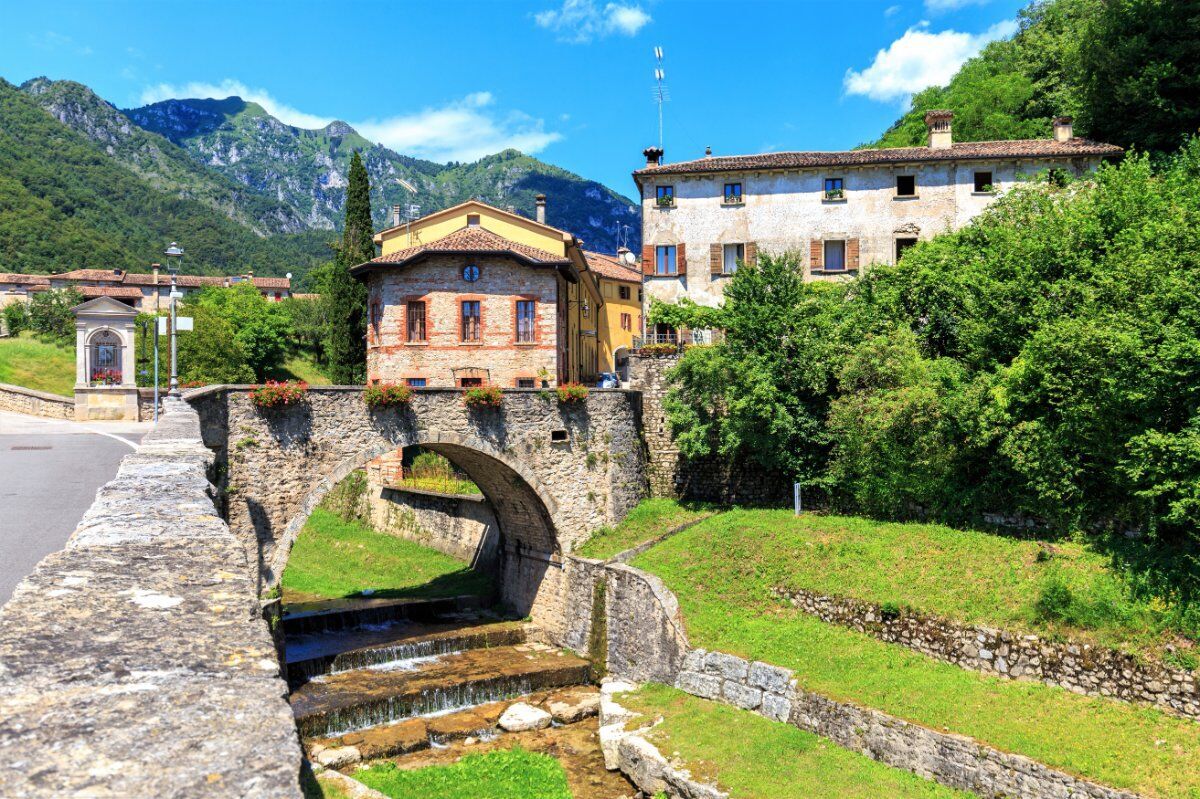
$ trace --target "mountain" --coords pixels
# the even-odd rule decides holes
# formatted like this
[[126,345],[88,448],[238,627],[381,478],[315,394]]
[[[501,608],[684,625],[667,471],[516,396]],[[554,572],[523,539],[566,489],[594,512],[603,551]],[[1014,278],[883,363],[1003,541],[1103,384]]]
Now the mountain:
[[265,275],[300,273],[328,255],[329,232],[263,237],[219,208],[226,201],[233,203],[242,190],[214,177],[183,190],[182,184],[190,181],[186,157],[165,139],[142,139],[134,130],[123,140],[121,117],[90,103],[86,94],[58,105],[62,114],[75,124],[91,126],[92,135],[83,134],[45,111],[40,102],[47,102],[46,86],[35,85],[26,92],[0,78],[0,271],[42,273],[86,267],[146,270],[172,239],[185,243],[184,269],[193,273],[236,274],[252,270]]
[[283,124],[258,104],[231,97],[223,99],[172,99],[123,112],[133,123],[178,145],[198,163],[246,187],[284,203],[312,229],[333,229],[341,223],[344,209],[344,189],[351,152],[361,152],[371,180],[373,215],[377,228],[388,224],[391,205],[419,205],[422,214],[441,209],[473,197],[532,216],[536,193],[548,194],[547,222],[580,236],[590,248],[613,252],[621,242],[635,248],[640,244],[640,210],[637,204],[606,187],[511,149],[468,164],[442,164],[406,156],[364,138],[347,123],[338,121],[316,131]]

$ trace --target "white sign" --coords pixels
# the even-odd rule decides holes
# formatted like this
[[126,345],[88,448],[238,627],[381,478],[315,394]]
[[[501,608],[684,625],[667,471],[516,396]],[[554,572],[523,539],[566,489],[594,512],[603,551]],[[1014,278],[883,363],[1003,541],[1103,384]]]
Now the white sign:
[[177,331],[193,331],[193,318],[189,317],[177,317],[176,321],[177,323]]
[[[177,331],[193,331],[193,318],[189,317],[177,317],[176,322],[176,327]],[[169,317],[158,317],[158,331],[160,335],[167,335],[169,332]]]

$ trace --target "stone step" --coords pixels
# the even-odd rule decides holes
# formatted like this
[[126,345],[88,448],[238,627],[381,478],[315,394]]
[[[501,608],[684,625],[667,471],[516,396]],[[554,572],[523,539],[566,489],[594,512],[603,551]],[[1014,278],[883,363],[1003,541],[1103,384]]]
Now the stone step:
[[539,644],[522,644],[458,652],[417,664],[398,663],[331,674],[311,680],[292,693],[291,704],[302,737],[330,737],[415,716],[435,714],[529,694],[539,690],[586,683],[590,675],[590,663],[574,655]]
[[313,678],[321,675],[364,668],[402,659],[422,658],[481,648],[507,646],[525,643],[536,629],[520,621],[484,621],[489,617],[476,614],[469,618],[426,623],[404,620],[359,629],[317,633],[290,637],[286,644],[286,660],[289,685],[293,690]]
[[290,604],[283,608],[283,632],[289,636],[341,630],[347,630],[404,620],[419,621],[433,621],[452,614],[474,612],[485,606],[484,598],[470,595],[431,599],[397,599],[358,597]]

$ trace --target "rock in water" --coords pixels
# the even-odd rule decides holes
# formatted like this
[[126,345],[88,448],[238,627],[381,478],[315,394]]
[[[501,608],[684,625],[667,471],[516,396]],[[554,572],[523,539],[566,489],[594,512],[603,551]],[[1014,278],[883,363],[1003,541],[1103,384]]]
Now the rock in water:
[[519,732],[546,728],[551,724],[552,718],[550,714],[543,710],[524,703],[516,703],[508,708],[500,718],[498,726],[509,732]]

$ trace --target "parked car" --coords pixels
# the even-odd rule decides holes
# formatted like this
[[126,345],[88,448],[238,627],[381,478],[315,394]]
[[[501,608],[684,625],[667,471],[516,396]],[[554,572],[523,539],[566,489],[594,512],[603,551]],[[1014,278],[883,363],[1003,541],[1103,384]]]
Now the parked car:
[[619,388],[620,384],[617,374],[613,372],[601,372],[597,386],[599,388]]

